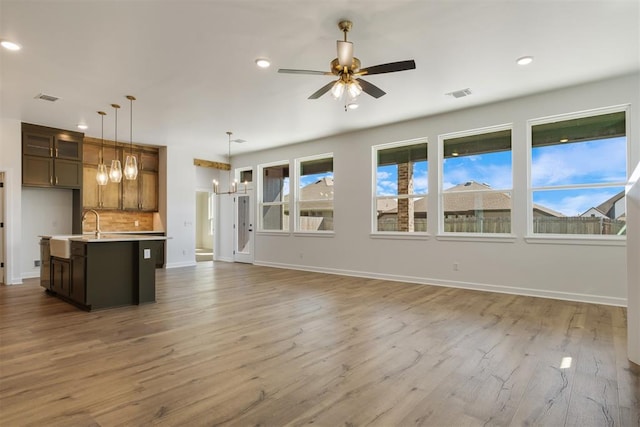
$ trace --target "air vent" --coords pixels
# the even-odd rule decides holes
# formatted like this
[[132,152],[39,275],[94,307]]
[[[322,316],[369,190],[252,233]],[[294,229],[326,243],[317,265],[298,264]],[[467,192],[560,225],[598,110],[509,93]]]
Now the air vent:
[[51,102],[54,102],[60,99],[59,97],[54,96],[42,93],[40,93],[33,98],[35,99],[39,99]]
[[471,88],[468,88],[464,89],[448,93],[445,95],[451,96],[455,98],[459,98],[468,96],[472,94],[472,91],[469,89]]

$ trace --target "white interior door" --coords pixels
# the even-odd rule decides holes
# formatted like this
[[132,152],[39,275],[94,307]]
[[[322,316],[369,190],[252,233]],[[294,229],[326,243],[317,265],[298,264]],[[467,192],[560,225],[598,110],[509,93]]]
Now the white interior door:
[[234,262],[253,263],[254,228],[254,213],[253,192],[249,189],[247,194],[238,194],[235,196],[234,237]]

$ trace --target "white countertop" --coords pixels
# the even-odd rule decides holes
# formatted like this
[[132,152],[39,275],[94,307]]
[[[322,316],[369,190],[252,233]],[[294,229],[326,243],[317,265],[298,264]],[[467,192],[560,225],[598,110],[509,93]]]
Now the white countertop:
[[[105,242],[128,241],[160,240],[165,240],[169,239],[165,236],[144,235],[136,234],[117,234],[108,232],[110,233],[104,233],[97,237],[93,234],[89,234],[77,235],[68,237],[69,241],[90,242],[92,243],[97,242]],[[52,236],[53,239],[57,236]]]
[[94,233],[70,235],[42,235],[38,237],[60,240],[64,240],[84,242],[105,242],[128,241],[159,240],[167,240],[171,238],[163,236],[144,234],[135,234],[106,232],[101,234],[100,237],[95,237]]

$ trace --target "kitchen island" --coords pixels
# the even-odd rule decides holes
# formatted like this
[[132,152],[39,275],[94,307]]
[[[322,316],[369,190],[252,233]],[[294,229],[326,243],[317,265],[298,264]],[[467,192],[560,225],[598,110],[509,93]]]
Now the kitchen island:
[[98,236],[88,235],[54,236],[41,236],[41,285],[48,293],[88,311],[130,305],[136,305],[155,302],[155,270],[158,251],[164,250],[165,236],[124,234],[103,234]]

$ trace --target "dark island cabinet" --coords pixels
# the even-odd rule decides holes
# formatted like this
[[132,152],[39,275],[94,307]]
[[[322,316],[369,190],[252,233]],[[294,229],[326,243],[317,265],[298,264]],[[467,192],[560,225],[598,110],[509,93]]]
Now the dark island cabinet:
[[71,279],[72,285],[69,297],[75,302],[82,305],[86,305],[86,244],[79,242],[72,242],[70,250],[71,254],[71,264],[72,268]]
[[65,297],[69,297],[71,292],[71,264],[70,260],[56,257],[51,257],[51,261],[50,265],[51,271],[50,290]]

